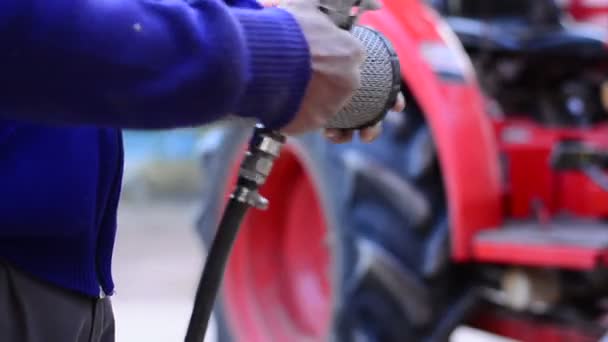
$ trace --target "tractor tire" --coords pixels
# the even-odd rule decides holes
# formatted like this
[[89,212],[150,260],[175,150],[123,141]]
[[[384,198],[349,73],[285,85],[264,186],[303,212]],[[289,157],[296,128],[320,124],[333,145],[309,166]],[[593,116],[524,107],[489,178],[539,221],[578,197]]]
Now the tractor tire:
[[351,271],[344,280],[344,302],[349,303],[340,313],[341,317],[336,318],[339,341],[380,341],[385,342],[412,341],[448,341],[452,331],[466,320],[476,307],[478,298],[471,272],[464,267],[453,264],[450,257],[450,233],[446,198],[437,151],[429,128],[414,99],[410,98],[404,115],[393,115],[386,123],[379,139],[371,144],[353,144],[345,146],[340,153],[343,157],[346,168],[355,175],[352,193],[346,208],[344,242],[354,254],[344,260],[350,260],[345,267]]
[[[290,334],[298,324],[290,323],[290,329],[283,329],[279,335],[267,336],[241,331],[243,318],[234,319],[228,310],[225,291],[236,291],[222,287],[214,313],[219,342],[262,341],[404,342],[433,341],[448,341],[451,333],[476,306],[477,296],[467,270],[450,262],[450,241],[447,208],[439,164],[431,133],[413,99],[409,99],[406,113],[393,113],[384,125],[383,133],[372,145],[355,142],[342,145],[330,145],[317,133],[293,139],[306,170],[314,181],[317,199],[323,206],[324,224],[327,234],[326,241],[330,263],[327,276],[331,285],[331,299],[326,299],[330,308],[318,312],[328,312],[327,323],[310,328],[310,314],[303,330],[312,335]],[[207,178],[203,209],[197,225],[206,247],[211,244],[221,213],[221,200],[230,191],[225,182],[216,181],[226,177],[240,160],[243,146],[252,132],[249,127],[231,124],[223,130],[222,143],[206,157],[203,167]],[[315,230],[304,224],[298,231]],[[269,196],[271,206],[281,200]],[[259,324],[274,327],[276,320]],[[295,207],[285,206],[282,211],[293,211]],[[267,219],[266,226],[276,224],[274,220]],[[272,173],[269,179],[285,178]],[[262,314],[262,321],[273,314]],[[281,305],[294,306],[293,302]]]

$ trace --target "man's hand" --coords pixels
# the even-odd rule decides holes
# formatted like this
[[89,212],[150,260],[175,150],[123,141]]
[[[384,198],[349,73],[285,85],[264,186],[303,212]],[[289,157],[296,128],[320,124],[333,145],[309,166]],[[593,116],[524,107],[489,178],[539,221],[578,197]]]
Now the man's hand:
[[[312,77],[303,100],[302,106],[294,119],[280,131],[290,135],[298,134],[324,127],[330,118],[338,113],[346,104],[360,84],[360,67],[364,59],[364,51],[359,41],[346,31],[339,28],[320,11],[318,0],[277,0],[276,4],[291,13],[299,24],[308,43],[311,55]],[[335,143],[342,143],[350,141],[354,134],[354,130],[348,130],[326,129],[325,134],[328,139]],[[360,130],[360,136],[363,141],[369,142],[375,139],[381,132],[381,122],[373,126]],[[400,93],[392,111],[402,111],[405,106],[404,96]],[[381,8],[376,1],[367,1],[367,9],[371,10]]]
[[311,57],[312,76],[299,111],[291,122],[280,131],[291,135],[303,133],[324,127],[330,118],[338,113],[346,104],[360,84],[360,67],[364,59],[364,51],[361,43],[347,31],[339,28],[324,14],[319,9],[319,2],[315,0],[286,0],[280,2],[279,6],[291,13],[299,25],[309,46]]

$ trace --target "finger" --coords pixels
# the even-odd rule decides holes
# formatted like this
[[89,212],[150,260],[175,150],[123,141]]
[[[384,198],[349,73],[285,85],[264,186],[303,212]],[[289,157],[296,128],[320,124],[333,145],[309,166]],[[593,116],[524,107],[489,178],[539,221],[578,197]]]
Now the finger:
[[329,129],[325,129],[325,135],[328,139],[334,143],[339,144],[348,142],[352,140],[353,136],[353,131],[351,130]]
[[367,128],[362,129],[359,134],[362,141],[366,142],[370,142],[376,139],[380,134],[382,130],[382,126],[380,122],[375,125]]
[[401,93],[399,93],[396,99],[395,105],[393,106],[392,110],[396,112],[400,112],[404,110],[406,105],[405,99],[403,94]]

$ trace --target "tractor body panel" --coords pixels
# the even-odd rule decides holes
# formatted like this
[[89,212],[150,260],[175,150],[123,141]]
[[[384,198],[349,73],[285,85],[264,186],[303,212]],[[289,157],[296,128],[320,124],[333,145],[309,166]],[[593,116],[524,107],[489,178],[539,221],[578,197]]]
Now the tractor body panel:
[[544,216],[553,216],[563,212],[579,217],[600,219],[608,216],[608,193],[578,170],[556,170],[551,164],[551,156],[562,141],[575,141],[598,150],[608,150],[608,126],[604,125],[584,129],[568,128],[548,128],[525,118],[495,121],[495,127],[499,141],[499,148],[504,157],[506,180],[506,201],[507,215],[515,219],[537,218],[542,222]]
[[506,224],[498,229],[485,231],[476,235],[473,248],[476,262],[495,263],[516,266],[550,267],[573,270],[592,270],[598,267],[606,267],[608,259],[608,225],[600,223],[579,220],[571,221],[552,221],[543,225],[531,220],[529,221],[518,221]]
[[[597,77],[605,74],[608,57],[608,46],[601,30],[560,23],[560,14],[550,1],[521,1],[493,6],[483,6],[484,0],[474,0],[455,3],[438,1],[435,5],[462,43],[475,67],[485,94],[499,109],[495,113],[487,112],[483,114],[491,123],[502,174],[502,224],[479,231],[473,238],[473,259],[478,262],[499,263],[504,265],[562,267],[568,269],[592,269],[602,265],[608,250],[608,224],[598,221],[608,217],[608,192],[602,180],[592,179],[587,175],[577,149],[587,157],[598,159],[608,148],[608,128],[599,102],[600,92],[577,93],[583,84],[602,83]],[[559,162],[569,164],[557,167],[554,158],[568,148],[567,158],[560,155]],[[534,10],[541,11],[545,16],[534,16],[529,13]],[[577,101],[584,106],[577,110],[572,104]],[[583,80],[592,70],[598,74]],[[544,78],[550,80],[543,83],[536,81]],[[448,199],[449,204],[454,205],[453,198]],[[560,88],[562,82],[569,88]],[[439,148],[439,154],[448,153]]]
[[593,269],[600,266],[607,266],[608,246],[608,224],[597,220],[608,217],[608,192],[579,170],[558,170],[552,163],[552,158],[563,141],[574,141],[598,151],[608,151],[608,126],[602,125],[589,129],[549,128],[527,119],[494,120],[505,177],[504,210],[510,222],[495,230],[484,231],[475,237],[473,252],[475,261],[528,266],[558,267],[568,269]]
[[361,23],[379,29],[393,44],[400,59],[403,79],[407,90],[422,109],[429,123],[438,152],[444,183],[447,190],[451,228],[453,259],[457,261],[471,260],[472,255],[471,243],[476,232],[485,228],[498,226],[501,222],[501,181],[496,142],[490,121],[484,109],[484,103],[471,65],[460,44],[440,17],[430,8],[418,1],[385,0],[383,10],[364,14]]

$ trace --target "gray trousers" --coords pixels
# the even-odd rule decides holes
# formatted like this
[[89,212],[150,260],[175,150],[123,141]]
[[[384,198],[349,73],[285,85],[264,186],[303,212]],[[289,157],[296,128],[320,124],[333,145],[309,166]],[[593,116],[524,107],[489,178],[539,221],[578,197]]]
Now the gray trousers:
[[109,297],[98,299],[92,298],[47,284],[17,270],[0,259],[0,341],[7,342],[114,342],[114,318]]

